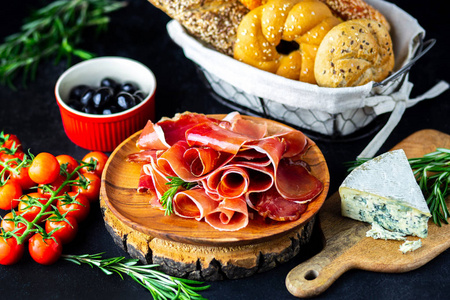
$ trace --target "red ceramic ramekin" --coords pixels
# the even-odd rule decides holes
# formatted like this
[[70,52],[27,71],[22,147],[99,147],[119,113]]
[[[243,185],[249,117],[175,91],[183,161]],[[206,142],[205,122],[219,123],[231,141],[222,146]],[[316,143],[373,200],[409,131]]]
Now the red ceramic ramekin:
[[[120,143],[132,134],[143,128],[148,120],[154,120],[155,115],[154,108],[154,98],[156,87],[156,78],[149,68],[138,62],[127,58],[115,57],[101,57],[88,60],[77,64],[65,71],[58,80],[55,87],[55,95],[60,111],[64,129],[70,140],[80,147],[90,150],[109,152],[113,151]],[[125,111],[109,115],[101,115],[89,114],[75,110],[67,105],[70,91],[73,87],[81,84],[99,87],[101,80],[106,77],[112,78],[120,82],[134,82],[147,96],[141,103]]]

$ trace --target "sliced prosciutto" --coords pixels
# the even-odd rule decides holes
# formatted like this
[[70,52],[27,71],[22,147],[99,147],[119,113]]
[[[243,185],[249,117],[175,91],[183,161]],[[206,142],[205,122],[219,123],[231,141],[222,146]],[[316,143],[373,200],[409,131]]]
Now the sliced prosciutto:
[[127,161],[143,164],[138,188],[139,192],[147,192],[150,196],[150,203],[164,209],[157,201],[171,188],[172,177],[177,177],[185,183],[193,183],[195,187],[187,190],[182,187],[174,191],[172,206],[175,214],[181,217],[204,221],[218,230],[232,231],[244,228],[249,223],[249,214],[255,211],[261,216],[278,221],[288,221],[297,220],[306,209],[309,202],[318,196],[323,190],[323,183],[312,174],[309,167],[301,158],[309,147],[307,138],[302,132],[285,127],[273,128],[271,133],[266,123],[259,123],[243,117],[235,111],[221,120],[211,118],[201,114],[189,113],[178,114],[172,119],[165,119],[154,124],[150,122],[146,125],[137,142],[140,152],[129,155]]
[[149,121],[144,128],[136,144],[139,149],[167,149],[172,145],[181,140],[184,140],[186,130],[198,124],[214,122],[218,122],[220,121],[206,117],[205,115],[192,113],[185,113],[183,114],[178,114],[172,119],[164,119],[155,124]]
[[252,204],[261,216],[266,217],[278,221],[294,221],[300,218],[301,214],[307,209],[307,204],[288,200],[282,197],[275,188],[271,188],[270,190],[264,193],[255,193],[250,196]]
[[249,221],[248,213],[248,209],[245,200],[241,197],[237,198],[226,198],[220,202],[217,208],[205,216],[205,221],[214,228],[223,231],[236,231],[246,227]]
[[202,220],[205,216],[215,210],[218,206],[219,202],[215,201],[208,196],[203,189],[199,188],[193,188],[195,189],[181,191],[177,193],[174,197],[173,202],[173,206],[175,214],[181,217],[188,218],[194,218],[198,221]]

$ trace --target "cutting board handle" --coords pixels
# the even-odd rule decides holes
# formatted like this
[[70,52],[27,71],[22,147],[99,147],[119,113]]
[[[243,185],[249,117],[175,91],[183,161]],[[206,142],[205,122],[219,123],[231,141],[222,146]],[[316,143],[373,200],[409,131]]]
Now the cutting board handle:
[[343,256],[344,253],[358,242],[367,230],[367,226],[356,226],[343,231],[338,238],[332,238],[326,241],[324,249],[312,258],[300,264],[289,272],[286,279],[286,286],[290,293],[298,297],[310,297],[318,295],[323,292],[346,271],[354,267],[354,261],[351,257]]

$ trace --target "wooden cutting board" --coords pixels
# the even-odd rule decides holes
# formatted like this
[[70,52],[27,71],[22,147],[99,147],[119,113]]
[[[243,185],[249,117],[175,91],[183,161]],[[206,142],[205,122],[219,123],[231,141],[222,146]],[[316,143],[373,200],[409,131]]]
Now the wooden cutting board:
[[[406,272],[422,266],[450,247],[450,225],[437,226],[430,219],[428,237],[422,240],[423,246],[415,251],[404,254],[398,250],[403,241],[377,240],[364,236],[371,226],[365,223],[342,217],[340,211],[340,198],[337,192],[326,200],[319,214],[320,226],[324,235],[325,247],[320,253],[291,270],[286,279],[286,286],[290,293],[298,297],[309,297],[318,295],[324,291],[345,272],[351,269],[359,269],[378,272]],[[409,158],[418,157],[433,151],[438,147],[450,148],[450,136],[439,131],[426,129],[415,133],[399,143],[394,149],[403,149]],[[417,238],[408,236],[407,240],[417,240]],[[449,205],[449,198],[446,203]]]

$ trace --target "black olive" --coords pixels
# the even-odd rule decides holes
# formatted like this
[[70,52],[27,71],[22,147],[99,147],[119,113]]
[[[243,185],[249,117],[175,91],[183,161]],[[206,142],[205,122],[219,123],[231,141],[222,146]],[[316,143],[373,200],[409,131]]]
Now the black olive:
[[80,99],[80,103],[84,106],[86,106],[92,103],[92,97],[95,91],[92,89],[90,88],[86,90]]
[[104,115],[108,115],[116,113],[121,111],[117,106],[113,105],[109,106],[103,109],[102,114]]
[[70,90],[69,97],[70,100],[75,100],[80,101],[80,100],[83,95],[90,87],[86,85],[77,85]]
[[94,104],[89,104],[85,106],[84,105],[83,112],[90,114],[98,114],[98,113],[97,109],[92,105]]
[[83,111],[84,106],[77,100],[73,100],[68,103],[68,106],[78,111]]
[[136,100],[136,104],[137,104],[143,101],[146,96],[145,95],[141,90],[137,90],[133,95],[134,96]]
[[109,104],[112,99],[114,94],[112,89],[109,87],[102,87],[95,91],[95,92],[92,97],[92,101],[95,108],[102,108]]
[[134,96],[129,93],[125,92],[121,92],[117,94],[116,98],[116,102],[119,108],[123,110],[129,109],[130,108],[136,105],[136,102]]
[[133,94],[137,89],[137,88],[133,83],[129,82],[125,82],[121,87],[121,91],[131,93],[129,94]]
[[118,88],[119,84],[113,79],[106,77],[101,80],[100,85],[102,87],[109,87],[115,90]]

